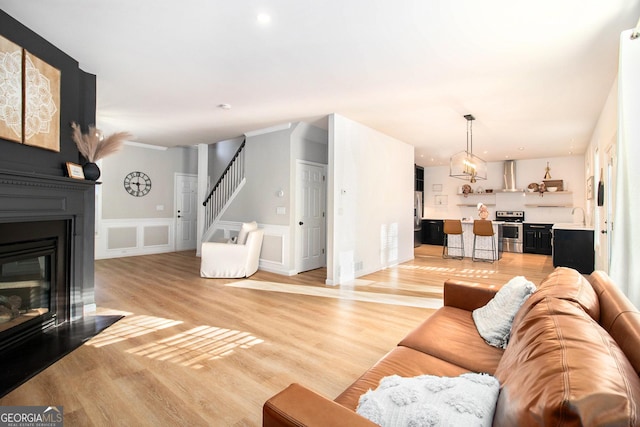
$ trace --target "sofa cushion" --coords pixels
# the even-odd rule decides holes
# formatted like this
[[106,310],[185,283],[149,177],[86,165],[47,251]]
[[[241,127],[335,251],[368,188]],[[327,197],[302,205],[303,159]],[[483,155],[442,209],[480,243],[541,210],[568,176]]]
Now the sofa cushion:
[[442,376],[456,376],[469,371],[463,368],[419,351],[407,347],[399,346],[392,350],[338,396],[334,401],[354,411],[355,411],[361,396],[369,390],[377,388],[382,378],[395,374],[405,377],[411,377],[426,374]]
[[494,426],[562,425],[637,425],[640,407],[640,381],[629,361],[610,335],[580,307],[571,301],[545,296],[527,312],[516,327],[514,323],[511,339],[495,374],[502,386],[494,418]]
[[398,345],[409,347],[459,366],[473,372],[494,374],[504,350],[488,345],[478,333],[475,327],[471,312],[453,307],[445,306],[438,310],[404,338]]
[[471,313],[476,327],[479,333],[489,345],[500,348],[506,348],[511,331],[511,325],[516,314],[524,302],[536,289],[535,285],[522,276],[517,276],[508,281],[485,306],[476,309]]
[[595,320],[599,322],[600,314],[600,305],[598,296],[589,282],[584,276],[574,269],[563,267],[557,267],[554,271],[543,280],[538,287],[535,297],[537,299],[541,299],[548,296],[562,299],[573,302],[578,305]]
[[450,426],[491,426],[497,397],[499,390],[499,383],[495,378],[486,374],[466,373],[456,377],[444,377],[429,375],[423,375],[415,377],[402,377],[394,375],[383,378],[377,390],[370,390],[361,397],[357,413],[381,426],[431,426],[435,425]]
[[588,279],[594,290],[598,294],[600,302],[600,318],[599,322],[606,331],[613,337],[629,359],[639,376],[640,374],[640,311],[629,300],[622,291],[609,277],[604,271],[594,271],[588,278]]
[[253,221],[248,223],[243,223],[240,230],[238,235],[237,244],[242,245],[246,244],[247,237],[250,231],[257,230],[258,227],[257,222]]

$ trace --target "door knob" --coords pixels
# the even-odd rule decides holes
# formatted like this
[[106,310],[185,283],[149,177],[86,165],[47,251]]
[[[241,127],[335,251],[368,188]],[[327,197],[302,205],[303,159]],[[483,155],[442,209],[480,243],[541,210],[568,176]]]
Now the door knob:
[[301,220],[299,223],[299,225],[303,225],[304,224]]
[[605,230],[601,230],[601,234],[607,234],[607,231]]

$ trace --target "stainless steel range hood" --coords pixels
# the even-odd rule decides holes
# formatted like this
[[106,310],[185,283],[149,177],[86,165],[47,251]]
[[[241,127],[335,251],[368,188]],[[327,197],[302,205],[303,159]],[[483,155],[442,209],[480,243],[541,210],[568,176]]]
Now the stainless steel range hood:
[[504,182],[504,188],[500,191],[507,192],[522,192],[523,190],[517,188],[516,183],[516,165],[514,160],[508,160],[504,162],[504,172],[503,176]]

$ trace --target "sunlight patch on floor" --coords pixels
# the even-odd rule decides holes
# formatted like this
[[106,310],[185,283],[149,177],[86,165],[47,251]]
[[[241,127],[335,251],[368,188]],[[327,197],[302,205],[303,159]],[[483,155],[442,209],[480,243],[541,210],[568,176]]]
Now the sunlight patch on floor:
[[[176,364],[195,369],[203,368],[203,362],[222,358],[231,354],[237,349],[246,349],[265,342],[247,332],[203,325],[175,334],[170,337],[156,340],[146,344],[126,350],[127,353]],[[144,315],[137,315],[130,314],[89,341],[87,345],[99,348],[105,346],[121,342],[183,324],[182,321]]]
[[390,294],[386,293],[366,292],[353,290],[351,286],[343,287],[340,286],[328,288],[287,284],[247,279],[227,284],[224,286],[264,291],[270,291],[312,296],[366,302],[436,309],[442,307],[443,303],[441,298],[432,298]]
[[452,277],[464,279],[475,279],[480,278],[487,279],[499,273],[497,270],[490,269],[468,268],[441,267],[406,264],[402,264],[397,267],[400,269],[413,270],[417,270],[432,273],[444,275],[446,274],[447,278]]
[[134,348],[126,351],[129,353],[157,360],[166,361],[195,369],[199,369],[205,366],[201,363],[208,360],[216,360],[232,354],[237,348],[246,349],[265,342],[245,332],[209,326],[200,326],[173,336]]
[[152,316],[142,315],[132,315],[124,318],[90,340],[87,344],[96,347],[100,347],[127,340],[175,326],[184,322]]

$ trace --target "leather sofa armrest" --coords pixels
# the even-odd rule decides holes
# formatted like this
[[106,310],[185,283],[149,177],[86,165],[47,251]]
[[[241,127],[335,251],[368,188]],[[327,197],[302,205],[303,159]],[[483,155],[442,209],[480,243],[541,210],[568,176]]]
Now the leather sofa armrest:
[[486,305],[488,301],[492,299],[499,289],[500,286],[451,279],[447,279],[444,284],[444,305],[471,311]]
[[299,384],[294,383],[266,401],[263,407],[263,427],[290,426],[306,426],[313,427],[340,426],[371,427],[377,425],[351,410],[310,390]]

